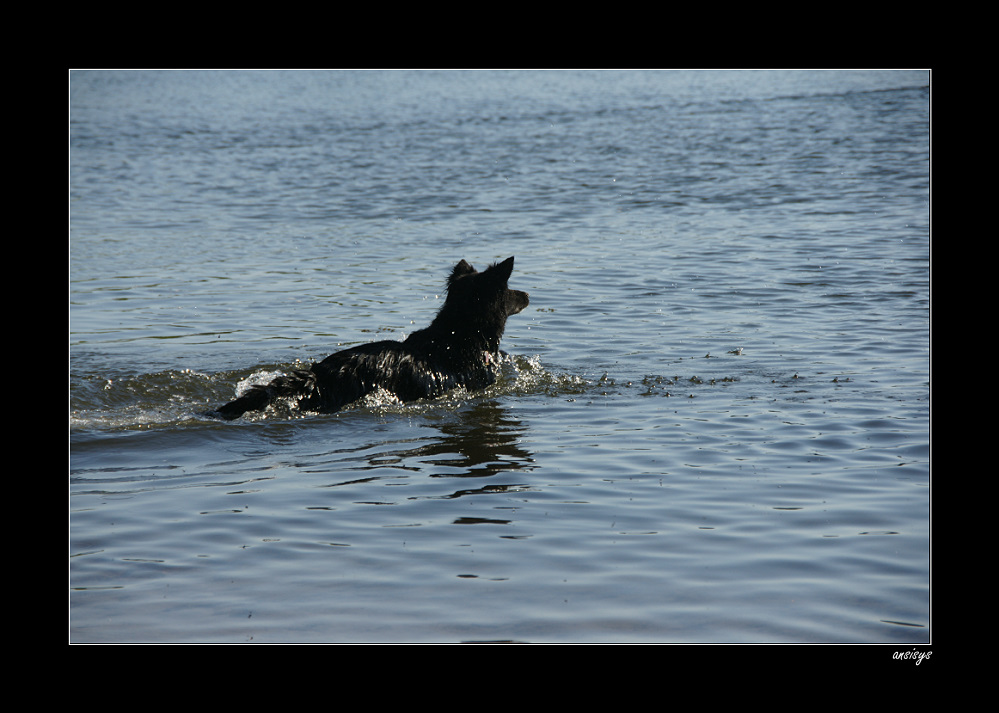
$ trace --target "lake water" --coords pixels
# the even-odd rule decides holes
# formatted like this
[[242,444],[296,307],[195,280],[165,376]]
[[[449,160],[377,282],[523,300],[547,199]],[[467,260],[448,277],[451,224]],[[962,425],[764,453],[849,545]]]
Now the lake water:
[[[929,73],[924,71],[766,72],[159,72],[70,72],[70,424],[69,637],[72,642],[171,642],[880,643],[901,651],[930,641],[930,408]],[[479,268],[515,255],[511,287],[531,293],[531,306],[508,321],[503,378],[489,390],[404,406],[372,400],[333,415],[275,414],[222,423],[199,416],[247,383],[365,341],[402,338],[433,319],[449,269],[463,257]]]

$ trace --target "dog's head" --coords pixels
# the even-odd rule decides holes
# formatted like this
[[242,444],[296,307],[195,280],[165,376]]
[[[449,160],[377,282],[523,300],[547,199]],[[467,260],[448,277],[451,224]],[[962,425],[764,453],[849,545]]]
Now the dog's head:
[[503,319],[520,312],[529,305],[529,295],[525,292],[507,288],[514,264],[514,256],[503,261],[492,265],[480,273],[469,263],[463,259],[454,267],[448,279],[448,302],[453,299],[486,312],[498,312],[494,317],[501,315]]

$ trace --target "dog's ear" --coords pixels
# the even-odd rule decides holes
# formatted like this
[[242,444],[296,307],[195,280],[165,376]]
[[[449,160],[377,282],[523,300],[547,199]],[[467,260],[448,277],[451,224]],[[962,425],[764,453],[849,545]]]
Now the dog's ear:
[[448,286],[452,285],[457,279],[477,272],[474,267],[465,260],[463,259],[453,268],[448,280]]
[[463,258],[453,269],[452,275],[459,276],[476,272],[475,268],[465,260]]
[[491,274],[505,282],[509,280],[514,264],[514,257],[511,257],[501,262],[492,265],[489,270]]

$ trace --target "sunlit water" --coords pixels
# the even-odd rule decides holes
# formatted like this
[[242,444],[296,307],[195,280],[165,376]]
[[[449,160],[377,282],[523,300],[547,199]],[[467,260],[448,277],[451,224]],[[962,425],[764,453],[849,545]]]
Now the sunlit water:
[[[899,645],[930,641],[929,446],[929,78],[926,72],[415,72],[75,72],[70,74],[70,639],[75,642],[880,642]],[[341,347],[376,339],[399,339],[428,323],[440,305],[447,270],[462,257],[479,267],[516,255],[511,286],[531,293],[531,306],[508,321],[503,378],[490,389],[407,406],[376,398],[331,416],[281,412],[221,424],[198,414],[232,397],[241,384],[322,358]]]

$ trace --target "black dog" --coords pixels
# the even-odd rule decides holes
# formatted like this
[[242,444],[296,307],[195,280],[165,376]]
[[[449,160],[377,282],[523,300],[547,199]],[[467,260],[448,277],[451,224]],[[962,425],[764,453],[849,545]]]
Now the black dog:
[[515,258],[511,257],[479,273],[463,259],[454,267],[448,279],[446,301],[431,324],[402,341],[383,341],[365,344],[335,353],[305,370],[296,370],[265,385],[253,386],[242,396],[208,414],[226,419],[234,419],[248,411],[262,410],[275,399],[292,399],[303,411],[334,412],[379,388],[389,391],[405,402],[437,397],[454,388],[480,389],[495,381],[499,355],[499,345],[508,317],[522,311],[530,302],[526,292],[507,289]]

